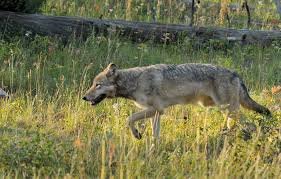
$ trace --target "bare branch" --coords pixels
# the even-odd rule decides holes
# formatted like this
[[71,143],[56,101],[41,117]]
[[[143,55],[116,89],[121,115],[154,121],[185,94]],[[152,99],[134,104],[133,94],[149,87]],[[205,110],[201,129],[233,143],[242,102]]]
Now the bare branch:
[[195,0],[192,0],[191,9],[191,17],[190,26],[193,26],[194,20],[195,6]]

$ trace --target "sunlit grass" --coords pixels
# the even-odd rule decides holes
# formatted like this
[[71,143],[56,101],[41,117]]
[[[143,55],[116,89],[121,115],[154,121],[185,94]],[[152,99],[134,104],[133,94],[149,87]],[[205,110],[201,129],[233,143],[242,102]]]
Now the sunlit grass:
[[[246,175],[250,178],[256,175],[266,177],[278,177],[280,173],[280,120],[280,112],[274,113],[277,120],[270,121],[266,133],[258,123],[263,120],[260,116],[243,110],[247,122],[256,123],[257,129],[250,133],[250,137],[245,139],[241,128],[235,133],[224,135],[220,135],[223,118],[217,109],[205,110],[199,107],[189,106],[177,106],[167,110],[162,119],[161,140],[157,147],[151,151],[152,144],[150,127],[147,121],[147,126],[143,139],[139,141],[133,138],[126,126],[126,117],[134,110],[129,102],[122,100],[107,101],[95,108],[81,102],[72,102],[66,99],[64,104],[57,106],[54,100],[42,102],[39,98],[35,100],[29,99],[19,99],[1,103],[1,139],[0,155],[1,159],[1,166],[4,175],[17,173],[25,176],[36,175],[55,175],[90,176],[97,177],[101,175],[109,176],[148,177],[188,177],[241,177]],[[277,105],[272,102],[268,105]],[[189,117],[183,120],[184,115]]]
[[[214,51],[216,44],[210,44],[205,47],[192,47],[189,43],[169,46],[156,45],[148,43],[142,44],[134,44],[123,40],[100,38],[91,38],[86,43],[73,42],[66,46],[60,46],[53,39],[37,37],[28,43],[24,40],[10,43],[1,42],[1,81],[11,93],[11,100],[1,101],[0,116],[0,175],[5,176],[55,176],[106,177],[113,176],[122,178],[127,177],[195,177],[199,178],[206,177],[218,178],[233,177],[273,177],[277,178],[280,174],[280,95],[271,93],[271,87],[280,83],[280,56],[278,47],[261,49],[253,46],[245,48],[235,46],[226,51],[218,49]],[[223,114],[216,108],[207,109],[189,105],[170,107],[166,112],[161,121],[161,135],[159,144],[152,148],[150,121],[147,120],[142,141],[134,139],[126,125],[126,119],[132,112],[137,111],[132,102],[122,99],[106,100],[95,108],[82,101],[81,97],[87,88],[91,85],[91,81],[95,74],[110,62],[114,62],[121,68],[161,63],[179,63],[196,62],[216,64],[237,70],[245,80],[246,84],[250,87],[253,98],[273,110],[274,118],[269,121],[261,116],[246,110],[242,110],[242,117],[237,131],[226,135],[221,134],[224,121]],[[249,124],[256,126],[254,130],[250,130]]]
[[[110,0],[46,0],[41,10],[44,14],[70,16],[79,16],[92,18],[115,19],[122,19],[140,21],[146,21],[151,22],[155,20],[162,23],[174,23],[189,24],[190,22],[191,7],[184,1],[177,1],[167,0],[169,1],[159,0],[150,1],[142,0],[135,1],[127,0],[118,0],[116,1]],[[279,17],[275,5],[273,1],[248,1],[248,3],[251,8],[251,15],[252,23],[250,27],[252,29],[272,29],[272,26],[278,27],[279,23],[278,19]],[[228,27],[228,23],[225,18],[222,22],[219,16],[220,9],[218,8],[221,1],[213,0],[201,1],[199,5],[196,4],[195,21],[195,25],[202,26],[217,26]],[[238,0],[226,1],[239,8],[235,11],[229,11],[230,27],[235,28],[247,28],[247,14],[245,10],[241,8],[243,4]]]
[[[10,178],[35,177],[45,177],[118,178],[279,178],[281,174],[281,96],[271,87],[281,85],[281,61],[280,44],[276,43],[268,47],[250,46],[242,46],[238,44],[229,44],[214,40],[203,44],[189,39],[181,43],[170,44],[134,43],[115,37],[91,37],[84,42],[74,40],[64,45],[59,40],[53,38],[37,37],[16,37],[8,41],[0,39],[0,86],[10,93],[12,99],[0,102],[0,176]],[[217,108],[204,108],[188,105],[175,106],[167,109],[162,118],[160,139],[158,143],[152,140],[150,120],[146,121],[142,140],[137,140],[131,135],[126,119],[129,115],[138,110],[131,101],[123,99],[106,100],[94,108],[80,99],[91,84],[92,78],[110,62],[117,64],[121,68],[125,68],[162,63],[211,63],[235,70],[242,76],[250,91],[251,96],[260,103],[271,109],[274,119],[268,119],[245,109],[241,109],[241,118],[237,125],[237,130],[225,135],[221,133],[225,123],[223,115]],[[42,10],[44,14],[152,21],[151,7],[144,1],[113,1],[47,0]],[[178,1],[155,1],[157,22],[189,23],[181,3],[177,4]],[[218,25],[216,18],[212,18],[211,10],[198,9],[196,23],[200,25]],[[277,17],[275,12],[269,11],[260,16],[264,5],[255,3],[257,7],[253,14],[254,18],[258,17],[264,20]],[[230,17],[245,18],[245,14],[241,12]]]

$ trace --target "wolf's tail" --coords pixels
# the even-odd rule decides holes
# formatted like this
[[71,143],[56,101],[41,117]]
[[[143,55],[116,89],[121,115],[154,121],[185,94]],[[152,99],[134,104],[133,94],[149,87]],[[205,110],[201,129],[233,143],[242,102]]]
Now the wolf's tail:
[[240,87],[239,96],[240,104],[245,108],[255,111],[259,113],[270,117],[272,116],[270,110],[267,108],[261,105],[256,102],[250,97],[247,89],[245,85],[241,79],[240,82]]

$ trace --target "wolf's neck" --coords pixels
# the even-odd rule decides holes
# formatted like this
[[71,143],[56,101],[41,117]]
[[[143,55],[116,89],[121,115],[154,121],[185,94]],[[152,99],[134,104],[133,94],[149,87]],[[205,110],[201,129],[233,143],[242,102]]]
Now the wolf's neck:
[[135,70],[119,70],[118,72],[118,76],[116,79],[116,87],[117,85],[116,93],[116,97],[122,97],[130,99],[134,99],[134,97],[133,95],[137,88],[138,83],[138,79],[141,74],[141,71]]

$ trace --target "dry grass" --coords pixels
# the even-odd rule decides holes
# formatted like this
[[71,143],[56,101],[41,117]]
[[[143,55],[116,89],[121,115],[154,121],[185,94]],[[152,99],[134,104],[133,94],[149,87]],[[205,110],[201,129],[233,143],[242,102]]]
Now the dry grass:
[[[279,88],[281,76],[280,45],[276,44],[266,48],[255,46],[248,46],[232,45],[214,41],[204,44],[194,43],[188,40],[180,44],[164,45],[157,45],[149,43],[137,44],[116,38],[92,37],[85,42],[71,42],[64,46],[55,39],[40,37],[20,37],[8,42],[0,40],[0,84],[13,95],[10,101],[0,101],[0,176],[5,178],[40,177],[46,176],[53,177],[110,178],[231,178],[278,178],[281,174],[281,105]],[[242,110],[242,116],[236,131],[225,135],[220,134],[224,118],[217,108],[206,109],[195,106],[176,106],[168,109],[161,122],[161,140],[152,150],[151,131],[148,121],[142,140],[135,140],[126,126],[126,118],[133,112],[137,110],[131,101],[122,99],[106,100],[94,108],[80,99],[91,83],[91,78],[110,62],[114,62],[122,68],[161,63],[186,63],[191,62],[216,64],[236,70],[244,78],[253,98],[262,104],[270,108],[274,115],[273,119],[268,119],[246,110]],[[101,1],[57,1],[47,0],[46,5],[43,9],[45,13],[65,15],[75,15],[99,17],[102,12],[106,18],[125,18],[125,13],[121,3],[112,6],[112,0],[103,6]],[[134,20],[149,20],[146,4],[137,6],[139,2],[131,1],[130,17]],[[159,1],[158,14],[172,12],[174,7],[174,1],[170,1],[170,11],[163,9],[164,4]],[[177,12],[168,21],[177,22]],[[106,9],[111,7],[113,11]]]

